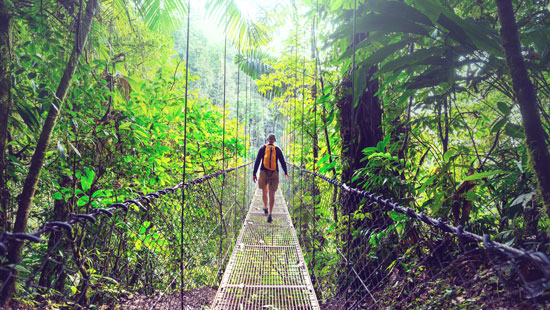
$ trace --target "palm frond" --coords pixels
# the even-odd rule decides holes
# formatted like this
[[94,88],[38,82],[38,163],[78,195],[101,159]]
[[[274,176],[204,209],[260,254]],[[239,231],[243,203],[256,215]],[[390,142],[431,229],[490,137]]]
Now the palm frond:
[[244,53],[240,52],[235,55],[234,62],[242,72],[243,72],[253,79],[258,79],[264,74],[272,73],[274,70],[270,64],[270,63],[276,60],[276,59],[268,54],[263,52],[260,50],[254,50]]
[[171,32],[179,28],[185,19],[187,10],[185,0],[133,0],[140,15],[143,19],[145,23],[150,29]]
[[[235,55],[234,61],[240,70],[253,79],[259,79],[262,75],[274,72],[275,70],[271,65],[276,59],[276,58],[266,53],[259,50],[253,50],[246,53],[239,53]],[[283,83],[279,86],[274,86],[271,90],[264,92],[259,92],[262,96],[270,100],[276,97],[282,96],[290,85]]]
[[240,51],[249,51],[257,47],[266,45],[270,40],[270,34],[268,28],[264,25],[255,22],[241,11],[234,0],[212,0],[207,2],[207,10],[209,15],[217,19],[220,26],[224,27],[227,39],[231,42],[236,49]]

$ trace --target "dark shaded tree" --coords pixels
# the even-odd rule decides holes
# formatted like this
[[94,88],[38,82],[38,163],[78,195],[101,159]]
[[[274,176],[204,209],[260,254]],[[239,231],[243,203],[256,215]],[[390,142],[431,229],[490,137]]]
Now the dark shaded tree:
[[529,150],[530,160],[538,182],[538,187],[548,212],[550,213],[550,154],[546,143],[547,135],[542,125],[537,102],[537,96],[524,62],[521,50],[521,45],[518,33],[518,28],[514,14],[514,9],[511,0],[497,0],[496,2],[498,9],[501,31],[502,43],[506,54],[506,58],[513,84],[514,91],[517,102],[519,106],[526,138],[526,143]]

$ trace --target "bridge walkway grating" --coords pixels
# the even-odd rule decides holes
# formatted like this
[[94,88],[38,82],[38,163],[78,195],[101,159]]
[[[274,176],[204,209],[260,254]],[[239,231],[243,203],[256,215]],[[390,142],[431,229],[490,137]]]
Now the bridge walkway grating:
[[319,305],[295,231],[283,196],[280,190],[276,191],[272,223],[267,223],[263,210],[261,190],[257,189],[253,198],[248,213],[225,271],[211,309],[218,310],[239,310],[274,309],[281,310],[320,310]]

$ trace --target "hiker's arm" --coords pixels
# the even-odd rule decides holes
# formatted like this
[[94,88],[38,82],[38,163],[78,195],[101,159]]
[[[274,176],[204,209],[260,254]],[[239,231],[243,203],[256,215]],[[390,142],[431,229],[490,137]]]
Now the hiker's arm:
[[261,147],[258,152],[255,162],[253,172],[253,179],[255,178],[259,167],[263,157],[264,157],[265,152],[265,148],[263,147]]
[[279,148],[277,148],[277,156],[285,173],[285,176],[288,177],[287,167],[285,159],[281,149]]

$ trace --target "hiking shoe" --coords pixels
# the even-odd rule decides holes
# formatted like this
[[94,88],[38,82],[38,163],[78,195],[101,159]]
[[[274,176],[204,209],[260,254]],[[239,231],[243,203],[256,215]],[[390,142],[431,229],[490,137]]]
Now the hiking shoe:
[[268,209],[267,208],[263,208],[264,214],[267,215],[268,213]]
[[270,223],[272,222],[272,216],[270,213],[267,218],[267,222]]

